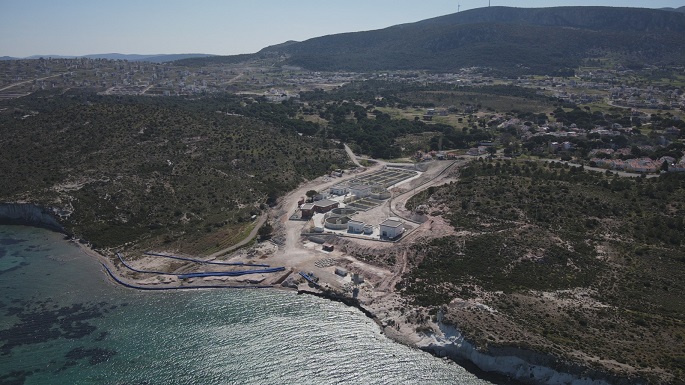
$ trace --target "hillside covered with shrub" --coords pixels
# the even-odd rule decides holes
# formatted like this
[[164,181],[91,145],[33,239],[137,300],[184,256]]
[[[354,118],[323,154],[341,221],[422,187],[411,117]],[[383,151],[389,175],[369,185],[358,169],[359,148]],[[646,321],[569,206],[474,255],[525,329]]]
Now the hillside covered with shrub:
[[463,67],[490,67],[501,73],[512,75],[530,73],[558,74],[571,73],[585,58],[610,57],[622,65],[669,64],[681,63],[685,57],[685,17],[682,13],[650,9],[603,7],[568,7],[534,8],[486,7],[413,23],[400,25],[378,30],[330,35],[290,44],[268,47],[259,52],[280,53],[290,55],[285,63],[319,71],[346,70],[354,71],[425,70],[440,72],[454,72]]
[[[223,97],[192,100],[180,98],[110,97],[81,92],[65,93],[41,92],[25,98],[3,102],[0,106],[0,166],[4,173],[0,181],[0,202],[30,202],[57,209],[67,229],[99,248],[119,246],[129,242],[167,243],[182,247],[219,232],[229,234],[245,230],[253,215],[258,215],[281,195],[294,188],[304,180],[324,174],[332,165],[343,165],[347,160],[343,150],[324,149],[321,143],[301,136],[284,121],[279,127],[262,119],[231,115],[217,110],[217,105],[242,104],[238,98]],[[193,251],[212,250],[220,245],[201,243]]]
[[515,346],[548,353],[626,376],[637,376],[655,383],[670,383],[684,376],[685,306],[683,300],[685,289],[682,278],[685,274],[685,175],[666,174],[656,178],[621,178],[562,164],[530,161],[484,161],[480,159],[462,170],[459,181],[440,188],[434,188],[414,198],[411,205],[428,204],[433,214],[446,217],[459,234],[413,245],[413,267],[397,288],[423,306],[443,306],[456,299],[479,302],[489,307],[493,312],[482,311],[481,319],[464,316],[460,307],[450,307],[447,316],[482,346]]

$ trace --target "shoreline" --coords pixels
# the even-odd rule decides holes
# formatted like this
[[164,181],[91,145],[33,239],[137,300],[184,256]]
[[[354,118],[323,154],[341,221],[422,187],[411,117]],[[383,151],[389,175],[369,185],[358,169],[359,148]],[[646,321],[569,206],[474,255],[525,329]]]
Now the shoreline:
[[[298,295],[310,295],[336,302],[355,308],[377,324],[381,333],[396,343],[426,352],[438,359],[448,359],[481,379],[498,384],[554,384],[595,385],[624,384],[633,383],[634,379],[616,377],[608,372],[601,376],[612,378],[617,382],[607,382],[602,379],[594,379],[578,376],[571,373],[560,373],[553,368],[540,365],[534,362],[527,362],[523,359],[510,354],[500,355],[488,351],[482,352],[463,336],[457,326],[431,321],[428,333],[424,332],[409,332],[398,330],[383,323],[378,313],[355,298],[329,292],[309,290],[309,285],[306,289],[286,287],[279,285],[271,285],[262,287],[248,286],[239,287],[234,285],[181,285],[158,282],[142,286],[136,281],[122,275],[111,259],[76,239],[64,237],[65,242],[72,243],[88,256],[100,262],[105,279],[114,287],[121,286],[129,290],[150,291],[239,289],[256,289],[278,290],[292,292]],[[522,380],[519,376],[513,377],[506,372],[519,372],[523,366],[531,370],[537,368],[537,372],[546,371],[545,376],[550,382],[527,376]],[[491,359],[496,366],[490,370],[484,369],[479,361],[463,351],[464,346],[469,351]],[[509,369],[501,365],[512,358],[521,361]],[[440,332],[444,327],[456,331],[457,337]],[[23,226],[46,229],[45,227],[26,224],[20,224]],[[519,348],[502,346],[502,350]],[[48,228],[48,230],[63,234],[63,232]],[[581,369],[592,370],[588,366]],[[536,352],[529,353],[540,354]]]
[[355,308],[376,324],[380,332],[395,343],[399,344],[428,353],[437,359],[448,359],[462,367],[470,373],[481,379],[497,384],[517,385],[525,383],[514,380],[508,376],[495,372],[483,370],[475,363],[463,358],[449,357],[434,349],[420,346],[416,343],[416,334],[410,335],[397,331],[382,323],[377,314],[367,308],[357,299],[328,292],[311,290],[308,285],[306,289],[286,287],[279,285],[261,288],[245,287],[241,288],[228,286],[173,286],[161,283],[154,284],[149,287],[135,285],[134,283],[129,283],[127,278],[121,275],[110,259],[81,242],[72,239],[67,241],[75,244],[85,254],[101,263],[102,271],[110,285],[123,287],[130,290],[149,291],[199,290],[236,289],[250,289],[254,290],[261,289],[291,292],[300,295],[312,296],[343,304],[348,307]]
[[[284,243],[271,250],[258,250],[262,255],[258,259],[270,264],[284,266],[289,270],[277,280],[262,276],[255,279],[228,280],[222,279],[203,279],[182,281],[177,278],[161,279],[157,277],[142,278],[136,273],[127,274],[115,263],[116,259],[94,250],[83,240],[70,238],[83,252],[103,264],[103,272],[113,285],[121,285],[134,290],[156,291],[169,290],[226,289],[236,288],[234,283],[257,285],[266,280],[268,288],[312,295],[339,302],[358,309],[380,326],[381,332],[394,341],[429,353],[438,358],[448,358],[463,367],[468,362],[474,374],[498,377],[493,382],[512,383],[541,384],[554,384],[571,383],[579,385],[603,385],[608,383],[600,378],[612,378],[614,383],[632,383],[633,379],[622,381],[608,371],[594,370],[586,364],[581,371],[572,370],[569,362],[542,354],[534,351],[525,352],[515,346],[479,347],[467,339],[456,326],[443,324],[427,315],[426,309],[406,303],[394,290],[394,283],[406,269],[406,257],[397,252],[397,269],[372,265],[353,257],[354,246],[348,243],[336,244],[335,252],[323,254],[317,247],[301,242],[303,223],[288,222],[288,214],[296,209],[297,198],[304,195],[308,189],[321,189],[381,168],[385,165],[381,162],[360,173],[354,173],[338,179],[321,177],[304,183],[284,196],[277,206],[271,209],[275,225],[283,235]],[[341,282],[334,274],[330,265],[318,266],[315,262],[324,259],[331,259],[351,273],[360,272],[368,282],[363,284],[362,296],[353,298],[347,294],[332,294],[337,291],[344,292]],[[449,173],[431,164],[430,172],[425,173],[427,181],[418,178],[414,190],[426,188],[449,180]],[[312,291],[306,283],[291,282],[297,271],[316,272],[322,279],[323,286],[333,290]],[[372,245],[361,240],[357,250],[388,251],[387,245]],[[230,259],[251,259],[257,256],[238,250]],[[150,267],[159,267],[158,261],[141,258],[144,270]],[[165,266],[173,274],[190,269],[187,264],[182,266]],[[423,225],[423,231],[435,234],[431,220]],[[581,376],[591,371],[598,376],[597,381]],[[412,186],[404,186],[398,198],[411,190]],[[255,251],[269,242],[264,242],[249,251]],[[391,201],[387,208],[394,213]],[[47,211],[34,205],[34,210]],[[23,223],[38,228],[34,223]],[[288,280],[288,285],[280,285]],[[413,313],[411,320],[408,313]]]

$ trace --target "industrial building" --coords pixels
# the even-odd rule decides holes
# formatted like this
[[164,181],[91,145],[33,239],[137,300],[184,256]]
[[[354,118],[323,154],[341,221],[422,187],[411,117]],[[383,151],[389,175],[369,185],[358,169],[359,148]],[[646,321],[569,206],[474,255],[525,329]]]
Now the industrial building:
[[357,184],[349,187],[349,191],[355,196],[359,198],[364,198],[370,195],[371,194],[372,186],[369,185]]
[[311,203],[303,204],[300,208],[302,218],[310,218],[316,213],[326,213],[339,206],[339,202],[334,201],[325,199]]
[[352,233],[360,234],[363,232],[365,223],[360,221],[350,220],[348,223],[348,231]]
[[386,220],[380,224],[380,234],[381,238],[385,238],[392,239],[396,238],[403,234],[404,230],[405,230],[404,225],[398,218],[391,217]]
[[346,195],[349,191],[349,189],[347,185],[343,184],[339,184],[339,185],[332,186],[329,190],[331,194],[336,195]]

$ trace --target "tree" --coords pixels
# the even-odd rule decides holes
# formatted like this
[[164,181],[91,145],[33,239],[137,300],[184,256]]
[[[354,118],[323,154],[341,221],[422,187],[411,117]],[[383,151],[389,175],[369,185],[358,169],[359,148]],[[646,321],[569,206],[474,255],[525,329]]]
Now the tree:
[[489,156],[494,156],[496,154],[497,150],[495,147],[492,146],[487,148],[487,152],[491,155]]
[[261,240],[262,239],[267,239],[271,237],[273,230],[273,226],[271,225],[267,222],[258,230],[258,234]]
[[315,190],[310,190],[306,192],[306,196],[309,198],[311,198],[318,194],[319,193]]

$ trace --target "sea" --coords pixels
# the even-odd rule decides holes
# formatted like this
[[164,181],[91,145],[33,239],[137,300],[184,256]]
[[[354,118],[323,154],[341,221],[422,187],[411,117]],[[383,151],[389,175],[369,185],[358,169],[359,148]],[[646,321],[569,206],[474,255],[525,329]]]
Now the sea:
[[376,324],[357,309],[323,299],[275,289],[215,289],[188,291],[144,292],[119,286],[110,279],[98,261],[58,234],[47,230],[21,226],[0,226],[0,385],[31,384],[300,384],[492,384],[458,365],[388,339]]

